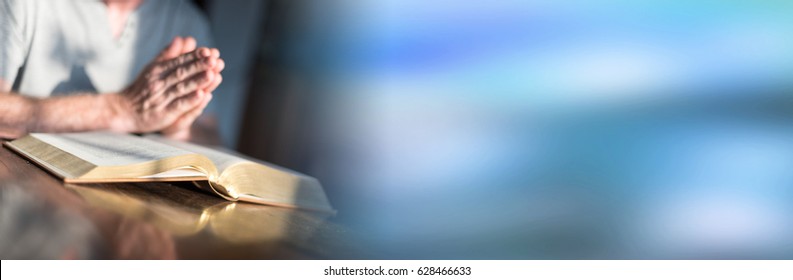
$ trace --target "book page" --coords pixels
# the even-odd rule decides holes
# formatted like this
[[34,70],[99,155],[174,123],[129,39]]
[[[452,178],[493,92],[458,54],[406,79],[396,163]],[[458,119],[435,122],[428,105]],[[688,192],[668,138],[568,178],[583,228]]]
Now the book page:
[[189,151],[132,135],[111,133],[112,132],[90,132],[84,133],[47,134],[33,133],[32,136],[55,147],[80,158],[97,166],[121,166],[153,161],[193,153]]
[[185,142],[177,141],[165,138],[161,136],[152,134],[144,136],[144,138],[160,143],[164,145],[170,146],[195,153],[203,155],[210,159],[216,167],[219,173],[221,173],[228,168],[237,163],[251,161],[238,156],[233,155],[232,152],[225,152]]
[[320,184],[316,179],[292,170],[269,163],[244,156],[231,151],[209,148],[193,144],[171,140],[155,135],[147,135],[148,139],[203,155],[211,161],[217,167],[218,177],[211,179],[213,189],[219,194],[243,201],[288,207],[294,207],[332,212],[333,210]]
[[171,140],[158,135],[151,134],[144,136],[145,138],[171,146],[195,153],[204,155],[212,161],[220,174],[221,174],[230,167],[235,164],[246,162],[254,163],[280,171],[301,176],[306,176],[295,171],[267,162],[248,157],[237,153],[237,152],[225,149],[221,147],[213,148],[206,147],[186,142]]
[[145,179],[165,179],[169,178],[176,179],[185,178],[206,177],[207,175],[202,172],[196,170],[190,169],[175,169],[152,175],[139,177]]

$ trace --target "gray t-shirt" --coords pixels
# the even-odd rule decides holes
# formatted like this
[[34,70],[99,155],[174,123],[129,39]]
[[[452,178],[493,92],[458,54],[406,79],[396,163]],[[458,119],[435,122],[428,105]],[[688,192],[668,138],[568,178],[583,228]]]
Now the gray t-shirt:
[[141,70],[176,36],[194,36],[200,46],[212,46],[209,27],[203,14],[187,0],[146,0],[129,16],[121,36],[117,40],[112,34],[105,4],[98,0],[0,0],[0,78],[13,85],[12,91],[31,96],[43,97],[80,91],[99,92],[103,93],[119,91],[131,83]]

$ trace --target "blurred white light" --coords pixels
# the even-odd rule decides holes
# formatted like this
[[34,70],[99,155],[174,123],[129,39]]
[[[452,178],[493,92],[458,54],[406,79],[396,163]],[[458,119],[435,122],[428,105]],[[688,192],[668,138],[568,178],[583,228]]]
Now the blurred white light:
[[[609,94],[638,94],[644,89],[667,85],[670,79],[674,77],[676,72],[673,67],[673,57],[656,48],[634,44],[605,43],[602,47],[595,44],[579,46],[566,53],[562,53],[550,67],[556,77],[555,82],[564,90],[584,94],[591,94],[599,98],[608,98]],[[681,62],[675,62],[679,66]]]
[[761,252],[766,253],[781,249],[781,245],[789,243],[790,225],[785,211],[771,199],[762,196],[748,194],[744,192],[733,192],[717,189],[686,191],[658,200],[652,215],[643,223],[657,252],[664,252],[679,256],[686,255],[712,256],[727,254],[750,254]]

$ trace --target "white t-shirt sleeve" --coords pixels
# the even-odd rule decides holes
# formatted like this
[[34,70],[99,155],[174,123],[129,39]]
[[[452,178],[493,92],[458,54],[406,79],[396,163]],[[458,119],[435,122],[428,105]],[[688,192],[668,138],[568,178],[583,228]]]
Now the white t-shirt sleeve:
[[29,6],[33,1],[0,0],[0,77],[9,87],[17,77],[20,69],[23,65],[27,52],[28,46],[26,33],[33,26],[27,26],[32,9]]

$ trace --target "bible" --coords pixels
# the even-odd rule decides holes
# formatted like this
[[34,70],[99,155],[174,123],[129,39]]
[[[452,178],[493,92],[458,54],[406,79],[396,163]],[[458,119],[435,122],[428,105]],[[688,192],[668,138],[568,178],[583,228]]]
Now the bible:
[[239,201],[328,212],[334,212],[321,185],[315,178],[278,166],[233,153],[168,139],[157,135],[138,136],[108,132],[85,132],[57,134],[36,133],[5,143],[7,147],[34,162],[68,183],[154,182],[159,181],[193,181],[197,187],[211,192],[231,201]]

